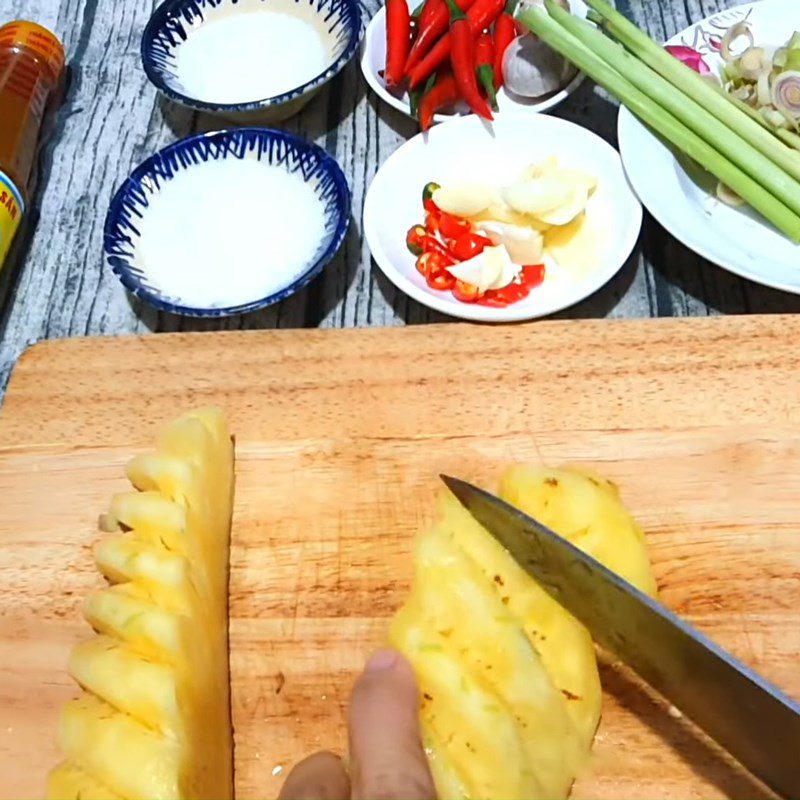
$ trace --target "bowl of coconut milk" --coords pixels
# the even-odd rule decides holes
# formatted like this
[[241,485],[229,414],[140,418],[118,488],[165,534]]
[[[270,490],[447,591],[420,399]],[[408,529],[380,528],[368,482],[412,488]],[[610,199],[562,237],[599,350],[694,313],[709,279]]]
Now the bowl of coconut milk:
[[131,293],[165,312],[199,317],[218,317],[248,313],[285,299],[309,283],[335,255],[345,236],[350,218],[350,192],[340,166],[321,148],[284,131],[250,127],[191,136],[167,147],[142,163],[115,193],[106,218],[104,233],[106,257],[113,271]]
[[269,124],[283,120],[296,113],[351,60],[364,33],[358,0],[166,0],[153,14],[143,33],[141,51],[144,69],[151,82],[168,98],[184,105],[240,123]]

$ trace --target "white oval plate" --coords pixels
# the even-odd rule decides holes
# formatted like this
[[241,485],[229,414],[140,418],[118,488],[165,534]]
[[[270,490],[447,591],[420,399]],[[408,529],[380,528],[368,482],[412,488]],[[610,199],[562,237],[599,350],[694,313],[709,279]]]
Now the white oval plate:
[[[381,99],[399,111],[411,116],[408,94],[396,95],[387,89],[379,72],[384,69],[386,56],[385,4],[379,10],[372,19],[367,27],[361,51],[361,69],[369,85]],[[572,81],[562,90],[546,97],[542,100],[521,97],[508,92],[502,86],[498,93],[498,108],[500,112],[510,110],[527,110],[533,113],[539,113],[549,110],[562,102],[576,90],[584,78],[583,73],[578,73]],[[582,0],[571,0],[571,7],[574,13],[582,17],[586,17],[587,7]],[[435,114],[434,121],[439,122],[469,113],[465,105],[463,111],[450,114]],[[419,0],[408,0],[409,7],[413,9],[418,5]]]
[[[626,172],[640,200],[658,222],[677,239],[704,258],[740,276],[773,288],[800,294],[800,246],[793,244],[759,215],[746,207],[733,208],[718,201],[715,196],[713,179],[701,185],[691,178],[672,150],[624,107],[620,111],[618,123],[619,146]],[[794,30],[800,29],[800,3],[796,0],[763,0],[720,12],[688,28],[669,40],[668,44],[690,46],[701,52],[712,71],[717,72],[723,61],[708,41],[708,36],[719,36],[721,30],[745,18],[751,23],[756,43],[783,44]]]
[[[625,177],[618,153],[600,137],[573,123],[543,115],[528,115],[517,112],[499,116],[491,126],[473,115],[451,120],[432,129],[427,135],[418,134],[391,155],[377,173],[368,190],[364,213],[364,232],[372,255],[389,280],[405,293],[422,304],[441,312],[468,320],[505,322],[525,320],[548,315],[579,302],[599,289],[622,267],[637,241],[643,212]],[[408,251],[405,240],[407,229],[423,220],[422,189],[430,180],[443,184],[467,179],[499,185],[514,180],[527,165],[553,155],[560,157],[564,163],[593,175],[600,181],[590,203],[608,217],[608,239],[592,268],[578,277],[549,263],[545,282],[522,301],[501,309],[460,302],[449,292],[432,291],[415,268],[415,259]]]

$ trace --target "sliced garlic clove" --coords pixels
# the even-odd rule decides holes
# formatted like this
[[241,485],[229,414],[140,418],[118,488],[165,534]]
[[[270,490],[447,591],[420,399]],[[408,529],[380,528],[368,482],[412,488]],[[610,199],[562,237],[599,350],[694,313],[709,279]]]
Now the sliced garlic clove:
[[540,263],[543,252],[544,240],[542,233],[530,227],[494,221],[477,222],[476,227],[487,235],[494,245],[503,245],[507,251],[511,261],[520,266]]
[[531,214],[543,220],[542,213],[557,208],[570,200],[569,187],[547,177],[541,177],[534,179],[518,181],[503,189],[501,193],[504,200],[513,210],[526,214]]
[[484,211],[472,217],[470,220],[476,223],[484,221],[489,222],[497,222],[510,224],[522,227],[529,227],[539,231],[545,231],[549,226],[531,216],[515,211],[503,202],[499,202],[490,206]]
[[572,191],[568,199],[563,203],[557,207],[537,215],[538,218],[549,225],[560,226],[568,224],[586,209],[589,197],[589,193],[586,185],[572,187]]
[[433,193],[432,200],[441,210],[454,215],[464,217],[471,217],[483,211],[498,200],[498,193],[495,188],[482,184],[464,184],[442,186]]
[[496,254],[491,260],[497,262],[500,268],[498,276],[488,287],[490,289],[500,289],[505,287],[512,283],[519,273],[521,267],[514,263],[505,247],[498,247]]
[[544,161],[531,164],[524,169],[521,179],[534,179],[543,176],[546,172],[554,170],[559,168],[559,158],[554,155],[549,157]]

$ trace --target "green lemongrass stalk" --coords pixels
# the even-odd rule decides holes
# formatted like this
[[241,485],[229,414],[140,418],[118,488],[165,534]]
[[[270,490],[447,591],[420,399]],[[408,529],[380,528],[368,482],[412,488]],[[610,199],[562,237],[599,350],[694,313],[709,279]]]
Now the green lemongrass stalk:
[[586,21],[573,15],[551,0],[544,0],[547,11],[556,22],[656,103],[701,137],[800,216],[800,184],[776,164],[733,132],[722,129],[717,119],[689,96],[685,95],[662,77]]
[[603,17],[592,9],[587,9],[586,19],[598,25],[603,25]]
[[774,129],[774,134],[788,145],[800,151],[800,135],[792,131],[785,129]]
[[734,191],[793,241],[800,243],[800,217],[737,166],[671,114],[655,102],[568,32],[543,10],[534,7],[522,12],[517,18],[548,45],[573,63],[590,77],[615,95],[639,118]]
[[626,48],[683,92],[692,97],[718,119],[798,180],[800,180],[800,154],[783,144],[777,142],[772,134],[726,99],[698,74],[670,54],[604,0],[586,0],[587,5],[604,18],[604,27]]

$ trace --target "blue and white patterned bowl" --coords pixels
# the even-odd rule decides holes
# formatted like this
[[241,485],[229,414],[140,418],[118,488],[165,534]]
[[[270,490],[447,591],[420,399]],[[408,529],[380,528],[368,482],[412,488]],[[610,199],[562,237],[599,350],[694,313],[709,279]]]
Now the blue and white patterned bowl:
[[[219,317],[252,312],[285,299],[307,285],[335,255],[344,240],[349,223],[351,199],[346,179],[338,163],[321,148],[283,131],[264,128],[243,128],[195,135],[176,142],[152,156],[134,170],[113,197],[106,219],[104,230],[105,253],[112,270],[131,293],[161,310],[176,314],[200,317]],[[165,295],[149,282],[139,262],[142,237],[139,229],[154,196],[177,174],[207,162],[224,159],[249,159],[284,168],[288,173],[296,174],[311,186],[322,204],[324,231],[313,256],[299,276],[272,294],[235,306],[189,307],[176,298]],[[192,236],[191,230],[175,229],[175,236],[184,238]],[[225,272],[220,270],[220,282],[227,280]],[[235,187],[228,186],[226,192],[235,193]]]
[[[142,35],[141,52],[144,70],[152,83],[167,97],[179,103],[204,112],[215,114],[239,123],[270,124],[286,119],[299,111],[321,87],[339,73],[355,54],[364,32],[359,0],[167,0],[155,10]],[[316,17],[317,27],[324,34],[331,56],[331,63],[322,73],[282,94],[264,98],[255,97],[245,102],[223,104],[192,96],[182,84],[177,69],[177,52],[184,42],[202,27],[224,17],[267,8],[301,18]]]

